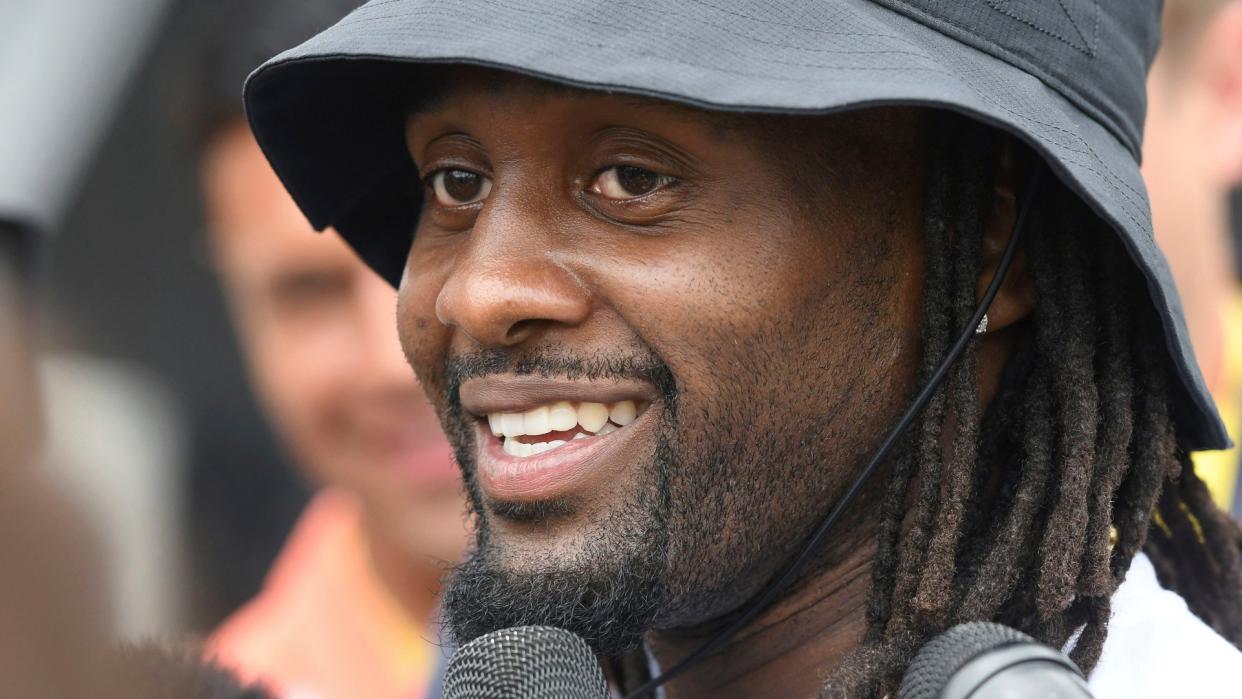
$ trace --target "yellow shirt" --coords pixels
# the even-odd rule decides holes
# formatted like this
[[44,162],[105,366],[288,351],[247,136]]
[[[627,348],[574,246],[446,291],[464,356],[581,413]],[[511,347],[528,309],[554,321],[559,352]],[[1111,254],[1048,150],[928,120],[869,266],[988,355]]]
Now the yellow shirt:
[[[1222,385],[1213,395],[1223,421],[1235,446],[1239,441],[1239,399],[1242,392],[1242,292],[1236,292],[1225,307],[1222,323],[1225,348],[1223,380]],[[1194,453],[1193,458],[1196,472],[1209,488],[1216,503],[1228,512],[1233,502],[1238,473],[1239,450],[1236,445],[1233,449]]]

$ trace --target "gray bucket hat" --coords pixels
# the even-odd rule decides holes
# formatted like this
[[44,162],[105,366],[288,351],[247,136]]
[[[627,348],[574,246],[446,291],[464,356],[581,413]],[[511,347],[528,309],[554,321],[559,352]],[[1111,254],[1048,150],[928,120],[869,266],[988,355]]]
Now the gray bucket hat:
[[880,105],[925,105],[953,110],[1016,135],[1041,154],[1055,174],[1117,231],[1148,284],[1150,298],[1163,320],[1164,341],[1181,379],[1175,405],[1183,445],[1191,449],[1226,448],[1230,443],[1194,359],[1178,295],[1166,263],[1153,238],[1149,204],[1138,166],[1145,107],[1145,76],[1159,41],[1161,0],[1046,0],[611,0],[372,0],[327,31],[266,63],[251,76],[245,88],[246,110],[260,145],[299,206],[317,229],[336,228],[370,266],[395,286],[400,281],[418,215],[417,195],[411,193],[414,168],[404,143],[404,114],[421,65],[455,63],[499,68],[580,87],[645,95],[717,110],[815,114]]

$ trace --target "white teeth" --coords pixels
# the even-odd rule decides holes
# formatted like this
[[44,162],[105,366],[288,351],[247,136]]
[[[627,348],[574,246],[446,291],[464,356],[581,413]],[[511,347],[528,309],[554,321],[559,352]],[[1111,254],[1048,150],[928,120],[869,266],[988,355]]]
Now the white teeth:
[[549,413],[549,426],[552,431],[567,431],[572,429],[578,424],[578,415],[572,404],[565,401],[560,401],[551,406]]
[[[541,406],[522,413],[489,413],[487,419],[489,428],[494,436],[506,438],[506,443],[519,436],[537,436],[557,432],[575,431],[579,424],[585,433],[578,433],[572,438],[576,439],[598,434],[607,434],[632,423],[637,418],[638,404],[633,400],[622,400],[610,406],[602,403],[586,402],[576,404],[566,401],[560,401],[548,406]],[[520,455],[521,446],[512,446],[514,455]]]
[[523,414],[517,413],[504,413],[499,416],[500,429],[502,434],[507,437],[514,437],[523,435],[524,425],[524,419]]
[[503,442],[503,449],[505,453],[511,456],[522,458],[540,454],[557,448],[567,443],[565,440],[553,440],[549,442],[545,442],[525,443],[513,438],[505,438]]
[[587,434],[583,432],[578,432],[571,438],[571,442],[572,441],[589,438]]
[[596,433],[608,422],[609,415],[607,407],[600,403],[596,403],[584,402],[579,405],[577,413],[578,422],[585,431]]
[[609,417],[612,422],[619,426],[625,426],[633,422],[637,414],[637,407],[634,401],[626,400],[617,403],[613,405],[609,412]]
[[551,431],[550,424],[550,412],[548,407],[540,407],[523,414],[523,426],[524,434],[534,436],[546,434]]
[[532,454],[531,445],[523,443],[511,438],[505,438],[503,448],[506,453],[512,456],[521,457],[526,457]]

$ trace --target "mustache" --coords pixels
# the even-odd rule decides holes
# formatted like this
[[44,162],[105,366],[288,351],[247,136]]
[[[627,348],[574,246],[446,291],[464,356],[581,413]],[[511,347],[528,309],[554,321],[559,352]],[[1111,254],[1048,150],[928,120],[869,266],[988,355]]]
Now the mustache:
[[532,375],[570,380],[590,380],[617,379],[643,381],[655,386],[667,405],[675,405],[678,392],[676,381],[668,365],[653,351],[631,351],[615,354],[600,353],[584,356],[556,350],[546,350],[516,354],[510,350],[489,349],[453,356],[447,360],[444,369],[444,379],[447,402],[452,412],[460,415],[460,387],[466,380],[499,374],[516,375]]

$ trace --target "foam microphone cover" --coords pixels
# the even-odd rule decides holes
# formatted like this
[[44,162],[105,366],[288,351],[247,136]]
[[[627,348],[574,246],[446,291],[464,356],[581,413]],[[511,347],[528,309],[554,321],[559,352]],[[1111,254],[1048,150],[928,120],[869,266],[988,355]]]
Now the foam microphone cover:
[[444,683],[444,699],[608,699],[607,686],[599,663],[593,651],[582,638],[561,628],[542,626],[525,626],[499,630],[480,637],[462,646],[454,655],[447,668]]
[[898,699],[1089,699],[1091,695],[1077,667],[1061,653],[1012,628],[989,622],[969,622],[952,628],[928,642],[918,653],[906,672],[898,693]]

